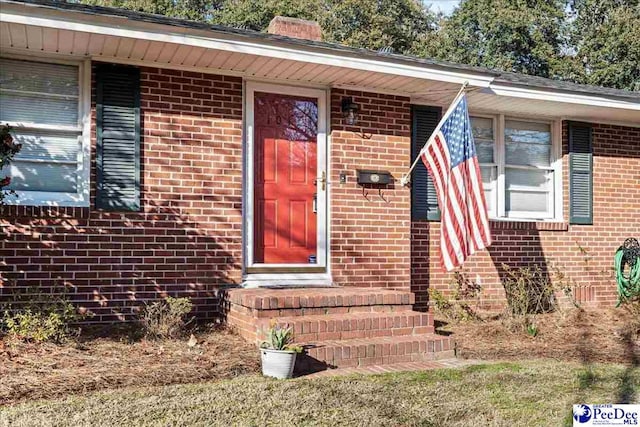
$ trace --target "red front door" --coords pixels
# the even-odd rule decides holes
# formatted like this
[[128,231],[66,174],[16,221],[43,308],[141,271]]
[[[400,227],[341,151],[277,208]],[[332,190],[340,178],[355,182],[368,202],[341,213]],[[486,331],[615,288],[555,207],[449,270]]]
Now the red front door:
[[317,242],[317,223],[315,209],[317,162],[317,137],[318,107],[316,99],[260,92],[256,92],[254,100],[254,142],[255,146],[254,215],[254,262],[274,264],[311,263],[315,262]]

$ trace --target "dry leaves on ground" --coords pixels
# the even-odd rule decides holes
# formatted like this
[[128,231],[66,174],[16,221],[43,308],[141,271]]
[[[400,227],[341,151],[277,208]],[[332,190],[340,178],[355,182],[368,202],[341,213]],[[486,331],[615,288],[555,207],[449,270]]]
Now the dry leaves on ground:
[[540,332],[536,337],[529,336],[524,332],[510,332],[500,319],[466,322],[445,325],[439,329],[443,332],[451,332],[457,343],[460,355],[465,358],[482,359],[499,359],[524,360],[534,358],[548,358],[593,363],[598,362],[640,365],[640,340],[637,331],[638,319],[632,319],[633,314],[623,309],[602,309],[594,310],[571,309],[553,313],[538,315],[535,322]]
[[234,377],[243,374],[257,372],[259,366],[258,353],[255,347],[227,329],[218,328],[197,336],[195,345],[190,346],[187,339],[179,340],[124,342],[112,337],[83,340],[62,345],[14,343],[0,342],[0,405],[16,402],[21,400],[53,397],[90,391],[128,386],[147,386],[197,382],[207,380]]

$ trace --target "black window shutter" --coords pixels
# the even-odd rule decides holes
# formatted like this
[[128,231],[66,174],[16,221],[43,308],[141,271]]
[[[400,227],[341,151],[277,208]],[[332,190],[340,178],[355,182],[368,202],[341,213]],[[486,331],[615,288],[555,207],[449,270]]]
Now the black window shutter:
[[592,137],[592,127],[587,124],[569,122],[569,164],[570,208],[570,223],[575,224],[593,224],[593,160]]
[[[419,220],[426,219],[431,220],[440,220],[440,212],[435,187],[429,174],[422,161],[418,161],[412,173],[411,183],[412,195],[412,220]],[[419,152],[433,132],[438,124],[441,114],[440,108],[413,105],[412,108],[412,128],[411,159],[412,163],[417,157]]]
[[97,91],[97,151],[96,162],[97,182],[96,205],[98,209],[111,210],[125,210],[136,211],[140,209],[140,76],[138,68],[112,65],[101,65],[96,69]]

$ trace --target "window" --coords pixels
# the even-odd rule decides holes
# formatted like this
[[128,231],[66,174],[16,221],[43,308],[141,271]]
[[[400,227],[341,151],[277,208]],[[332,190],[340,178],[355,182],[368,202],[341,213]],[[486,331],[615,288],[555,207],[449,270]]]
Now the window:
[[487,207],[490,217],[496,217],[497,193],[497,176],[498,170],[495,153],[495,139],[494,122],[492,118],[478,117],[471,117],[472,129],[483,180],[483,186],[487,203]]
[[491,218],[538,219],[550,219],[561,217],[560,203],[556,203],[556,195],[560,193],[559,182],[561,177],[557,152],[559,144],[553,122],[535,121],[501,116],[496,117],[488,116],[471,116],[473,133],[482,173],[488,211]]
[[15,140],[23,146],[11,165],[0,172],[11,177],[10,189],[17,191],[18,197],[8,199],[15,204],[37,205],[88,206],[88,167],[89,163],[88,146],[88,119],[83,118],[88,112],[88,103],[83,100],[82,80],[83,66],[69,63],[49,63],[15,59],[0,58],[0,122],[12,125]]

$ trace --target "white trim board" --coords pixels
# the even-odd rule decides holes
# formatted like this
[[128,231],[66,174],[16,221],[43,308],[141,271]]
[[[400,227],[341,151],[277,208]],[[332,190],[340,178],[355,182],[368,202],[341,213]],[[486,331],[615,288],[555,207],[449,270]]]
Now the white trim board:
[[583,93],[574,92],[570,93],[534,88],[525,88],[501,84],[491,83],[488,92],[498,96],[502,96],[549,101],[595,106],[635,110],[640,111],[640,101],[628,101],[616,98],[600,97]]
[[283,286],[325,287],[333,284],[331,276],[329,273],[314,273],[292,274],[277,274],[255,274],[247,275],[242,282],[242,286],[245,288],[249,288],[268,287],[272,286],[276,287]]

